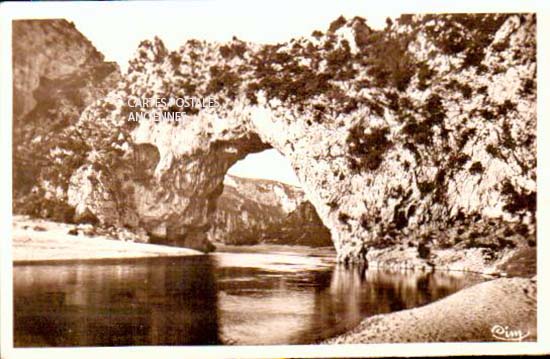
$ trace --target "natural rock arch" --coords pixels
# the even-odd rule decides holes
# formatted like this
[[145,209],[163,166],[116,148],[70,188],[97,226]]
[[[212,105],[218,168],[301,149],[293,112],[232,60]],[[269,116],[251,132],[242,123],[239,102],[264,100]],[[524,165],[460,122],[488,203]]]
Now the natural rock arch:
[[[159,40],[142,42],[123,82],[104,99],[87,108],[73,129],[87,143],[75,151],[85,158],[83,165],[68,172],[69,202],[79,210],[90,210],[105,223],[145,228],[156,235],[180,238],[184,245],[196,246],[203,241],[215,200],[221,192],[224,175],[233,163],[253,152],[273,147],[290,161],[307,196],[330,231],[340,260],[361,260],[368,247],[391,241],[396,232],[407,234],[415,228],[444,225],[468,216],[534,221],[534,207],[536,155],[533,150],[536,120],[534,16],[528,15],[431,15],[414,17],[404,16],[384,31],[374,31],[360,18],[335,20],[327,33],[314,32],[311,37],[296,39],[284,44],[260,46],[235,39],[226,45],[190,40],[177,51],[169,52]],[[220,105],[206,108],[168,105],[133,107],[129,105],[141,98],[180,98],[191,96],[214,99]],[[133,163],[135,149],[144,144],[156,148],[159,158],[152,175],[135,180],[140,165]],[[163,112],[183,112],[187,115],[179,122],[144,120],[135,123],[127,119],[135,113],[149,114]],[[462,37],[451,34],[458,28]]]
[[[139,224],[154,236],[165,237],[177,244],[206,250],[205,236],[210,224],[209,219],[215,208],[216,201],[223,189],[223,180],[231,166],[248,155],[272,148],[276,149],[289,159],[301,182],[316,168],[313,162],[306,168],[303,161],[307,152],[318,146],[317,151],[322,149],[323,143],[319,143],[315,146],[308,145],[304,137],[301,147],[304,152],[289,151],[294,145],[281,143],[273,127],[268,112],[253,113],[234,121],[220,119],[216,117],[199,115],[193,122],[180,123],[177,127],[170,123],[142,122],[131,132],[133,147],[126,164],[114,171],[122,184],[122,192],[133,196],[117,196],[107,199],[108,203],[125,201],[131,198],[132,202],[121,205],[127,213],[117,216],[111,211],[100,219],[106,223],[135,226]],[[96,192],[109,192],[116,193],[120,191],[103,191],[89,182],[89,167],[83,166],[72,175],[68,202],[77,206],[77,213],[93,207],[100,213],[106,211],[99,208],[104,202],[89,194]],[[303,185],[306,196],[319,211],[315,203],[322,200],[311,191],[311,185]],[[151,174],[152,164],[155,169]]]

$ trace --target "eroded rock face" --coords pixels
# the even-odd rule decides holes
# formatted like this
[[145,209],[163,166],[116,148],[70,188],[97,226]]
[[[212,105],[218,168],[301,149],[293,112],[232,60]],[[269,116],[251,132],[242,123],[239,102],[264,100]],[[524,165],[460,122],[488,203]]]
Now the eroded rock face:
[[[69,159],[65,158],[75,141],[63,131],[67,128],[76,123],[85,107],[107,94],[120,79],[119,67],[115,63],[105,62],[103,56],[75,27],[73,23],[61,20],[21,20],[13,21],[13,108],[14,208],[16,212],[38,211],[37,215],[48,217],[60,215],[67,200],[66,196],[67,186],[57,189],[58,177],[64,177],[65,184],[68,177],[61,174],[68,163],[73,162],[71,169],[82,165],[81,159],[73,156]],[[30,209],[37,201],[46,202],[51,201],[50,205],[36,206]]]
[[212,226],[209,232],[209,240],[229,244],[255,244],[262,243],[319,246],[332,246],[329,230],[323,225],[314,208],[305,197],[303,191],[296,187],[275,181],[243,178],[227,175],[225,179],[223,192],[217,201],[216,210],[211,221]]
[[[103,220],[119,224],[129,215],[138,219],[138,225],[173,239],[175,243],[202,243],[211,224],[216,202],[223,189],[223,179],[230,166],[248,154],[273,147],[288,158],[321,220],[330,230],[340,260],[362,260],[369,247],[377,245],[400,233],[406,235],[418,228],[452,224],[454,220],[497,218],[533,225],[536,206],[536,70],[535,17],[531,15],[480,15],[403,16],[383,31],[372,31],[361,18],[335,20],[328,31],[278,45],[249,44],[235,39],[227,45],[190,40],[177,51],[169,52],[159,39],[142,42],[123,81],[103,99],[88,107],[72,130],[86,141],[87,147],[73,153],[84,158],[83,166],[93,166],[96,176],[110,178],[108,192],[115,196],[102,199],[122,207],[101,203],[93,193],[104,189],[91,187],[87,209],[99,217],[104,208],[119,208]],[[213,97],[221,106],[211,108],[165,106],[134,109],[128,104],[142,98],[179,98],[188,96]],[[180,111],[188,114],[182,122],[127,121],[131,112],[154,113]],[[136,153],[142,144],[156,148],[159,161],[135,161]],[[70,181],[78,193],[81,181]],[[143,173],[141,162],[147,162],[147,172]]]

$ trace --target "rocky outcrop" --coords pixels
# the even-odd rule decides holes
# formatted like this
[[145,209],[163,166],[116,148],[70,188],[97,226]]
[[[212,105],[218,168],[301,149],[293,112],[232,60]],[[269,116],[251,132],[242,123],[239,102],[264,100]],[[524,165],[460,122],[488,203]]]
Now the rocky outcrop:
[[303,192],[299,188],[278,182],[269,180],[249,179],[226,175],[223,192],[217,201],[216,211],[213,215],[212,226],[209,232],[209,239],[214,242],[221,242],[225,244],[256,244],[260,243],[321,246],[328,246],[332,245],[329,231],[323,224],[316,213],[314,208],[307,200]]
[[[35,212],[31,214],[48,217],[55,216],[66,217],[62,212],[69,210],[66,205],[66,186],[60,191],[50,184],[59,182],[56,177],[62,173],[67,162],[62,164],[53,160],[65,154],[56,152],[61,148],[69,147],[73,140],[62,131],[76,123],[85,107],[102,97],[113,88],[120,78],[118,64],[104,61],[104,57],[75,27],[73,23],[61,20],[13,20],[13,110],[14,208],[16,212]],[[68,162],[73,161],[80,163],[80,159],[72,157]]]
[[[169,52],[160,39],[142,42],[122,82],[108,96],[88,107],[73,128],[73,138],[83,138],[86,146],[58,147],[69,158],[82,158],[78,165],[70,164],[74,174],[68,182],[70,204],[87,203],[77,211],[89,211],[99,218],[106,207],[110,213],[102,219],[113,224],[137,225],[179,243],[205,243],[219,197],[223,191],[223,178],[230,167],[248,154],[273,147],[288,159],[322,222],[329,228],[340,260],[363,260],[370,249],[400,236],[412,237],[416,230],[452,225],[456,222],[494,219],[525,224],[525,239],[533,237],[536,205],[536,28],[534,15],[404,15],[380,32],[370,29],[363,18],[337,19],[326,32],[316,31],[310,36],[275,45],[249,44],[236,39],[226,44],[190,40],[177,51]],[[142,99],[182,98],[191,96],[212,101],[219,106],[165,104],[131,107]],[[182,121],[127,120],[136,113],[142,115],[184,113]]]

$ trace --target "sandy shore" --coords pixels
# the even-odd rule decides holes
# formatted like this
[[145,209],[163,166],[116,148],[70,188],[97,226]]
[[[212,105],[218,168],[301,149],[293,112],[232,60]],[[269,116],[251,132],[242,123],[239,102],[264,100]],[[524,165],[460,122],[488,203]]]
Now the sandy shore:
[[508,335],[514,338],[522,336],[524,341],[535,341],[537,337],[537,320],[536,283],[532,280],[524,278],[502,278],[479,284],[422,307],[370,317],[362,321],[354,330],[323,342],[327,344],[422,342],[456,342],[460,341],[471,342],[500,341]]
[[71,235],[67,233],[76,226],[66,224],[15,216],[13,223],[12,243],[13,263],[20,263],[40,261],[88,260],[149,257],[198,255],[203,253],[194,250],[167,246],[114,240],[99,236]]

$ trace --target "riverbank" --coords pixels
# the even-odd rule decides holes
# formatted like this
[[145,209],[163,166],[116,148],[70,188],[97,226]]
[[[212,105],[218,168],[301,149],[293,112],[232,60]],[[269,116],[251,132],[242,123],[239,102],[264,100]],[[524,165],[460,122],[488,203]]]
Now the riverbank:
[[323,342],[323,344],[420,342],[476,342],[499,341],[505,339],[509,341],[537,341],[537,303],[536,298],[537,290],[536,281],[524,278],[501,278],[479,284],[422,307],[370,317],[362,321],[358,327],[346,333]]
[[78,226],[37,219],[33,219],[23,216],[14,216],[12,238],[13,263],[23,263],[49,261],[88,260],[127,258],[136,258],[166,256],[177,256],[198,255],[202,253],[191,249],[110,239],[104,236],[87,235]]
[[488,254],[484,248],[456,249],[433,249],[427,258],[420,258],[415,248],[409,248],[396,246],[390,248],[370,250],[366,257],[369,268],[390,269],[394,270],[453,271],[468,272],[497,277],[519,277],[530,278],[536,275],[536,248],[527,246],[511,249],[507,248]]
[[[502,246],[489,246],[491,242],[503,242],[499,237],[499,231],[495,231],[477,239],[480,245],[473,247],[457,246],[450,248],[434,246],[422,253],[417,246],[399,245],[369,250],[365,257],[370,268],[401,270],[448,271],[472,272],[495,277],[516,277],[494,279],[462,290],[454,294],[422,307],[369,317],[363,320],[356,328],[341,335],[325,341],[326,344],[428,342],[481,342],[506,340],[511,341],[535,341],[537,337],[536,264],[536,247],[517,239],[513,242],[509,240]],[[461,243],[452,233],[448,233],[445,240]]]

